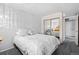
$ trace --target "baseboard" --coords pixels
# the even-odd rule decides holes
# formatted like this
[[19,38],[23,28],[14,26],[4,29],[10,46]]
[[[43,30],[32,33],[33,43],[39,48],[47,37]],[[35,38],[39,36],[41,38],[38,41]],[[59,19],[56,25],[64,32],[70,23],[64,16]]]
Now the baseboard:
[[0,51],[1,52],[3,52],[8,50],[14,48],[14,46],[11,47]]

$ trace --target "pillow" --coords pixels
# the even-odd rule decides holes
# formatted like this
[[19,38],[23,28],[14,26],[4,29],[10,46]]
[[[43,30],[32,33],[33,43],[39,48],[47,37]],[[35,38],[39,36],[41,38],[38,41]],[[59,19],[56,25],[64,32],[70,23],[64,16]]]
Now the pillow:
[[22,29],[18,29],[18,32],[17,30],[16,35],[23,36],[27,35],[26,32],[26,30]]
[[29,35],[33,35],[33,32],[30,30],[28,30],[27,34]]
[[16,35],[23,36],[30,35],[34,35],[35,34],[33,30],[27,29],[18,29],[18,32],[17,30]]

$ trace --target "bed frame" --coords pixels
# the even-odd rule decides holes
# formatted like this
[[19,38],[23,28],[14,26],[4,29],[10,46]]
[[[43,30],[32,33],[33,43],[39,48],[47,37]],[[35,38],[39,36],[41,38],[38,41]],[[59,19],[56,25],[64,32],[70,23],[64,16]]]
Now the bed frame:
[[16,46],[16,44],[13,44],[16,49],[18,49],[19,52],[23,55],[23,54],[19,48],[19,47]]

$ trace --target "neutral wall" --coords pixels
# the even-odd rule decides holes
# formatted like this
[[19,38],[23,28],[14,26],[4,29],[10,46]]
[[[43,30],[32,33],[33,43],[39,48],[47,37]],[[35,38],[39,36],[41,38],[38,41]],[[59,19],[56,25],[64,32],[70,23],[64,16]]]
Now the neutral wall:
[[[2,51],[13,47],[13,43],[12,43],[13,39],[14,39],[15,33],[19,28],[23,28],[27,30],[31,29],[32,31],[34,31],[35,33],[40,33],[40,31],[41,29],[40,28],[41,28],[41,25],[40,24],[41,24],[41,20],[38,17],[32,14],[29,13],[27,12],[25,12],[17,9],[12,9],[12,8],[10,8],[9,7],[7,8],[7,6],[4,5],[0,6],[3,7],[3,10],[4,10],[3,13],[5,17],[4,11],[6,11],[6,13],[9,13],[9,15],[7,14],[9,16],[9,21],[13,22],[10,24],[9,28],[7,28],[7,26],[4,26],[4,27],[0,27],[0,35],[3,36],[4,39],[3,39],[3,41],[0,43],[0,51]],[[4,21],[7,19],[4,19]],[[4,10],[4,8],[6,9]],[[0,19],[1,20],[1,18]],[[6,8],[7,8],[7,9]],[[0,12],[1,13],[1,12]],[[1,14],[0,14],[1,15]]]
[[17,24],[18,28],[25,28],[26,30],[30,29],[35,32],[38,33],[40,33],[41,28],[40,30],[40,28],[41,24],[40,26],[41,22],[41,21],[39,17],[32,14],[30,14],[26,12],[27,13],[23,12],[15,12],[18,14],[17,17]]

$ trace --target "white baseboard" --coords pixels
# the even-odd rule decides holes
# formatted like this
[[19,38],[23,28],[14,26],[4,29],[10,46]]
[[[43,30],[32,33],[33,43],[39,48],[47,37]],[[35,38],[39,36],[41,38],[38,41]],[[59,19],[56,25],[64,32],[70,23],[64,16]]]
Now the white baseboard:
[[11,47],[0,51],[1,52],[3,52],[8,50],[14,48],[14,46]]

